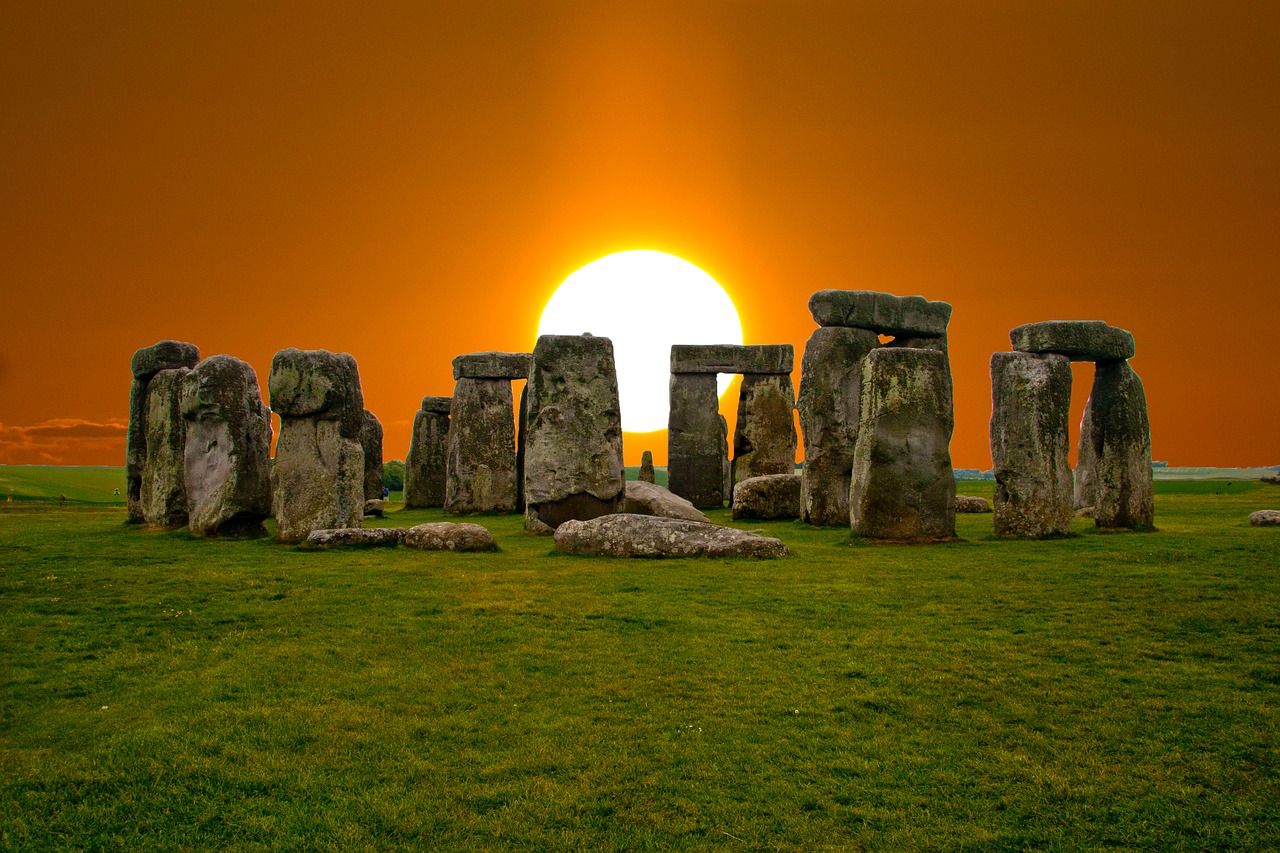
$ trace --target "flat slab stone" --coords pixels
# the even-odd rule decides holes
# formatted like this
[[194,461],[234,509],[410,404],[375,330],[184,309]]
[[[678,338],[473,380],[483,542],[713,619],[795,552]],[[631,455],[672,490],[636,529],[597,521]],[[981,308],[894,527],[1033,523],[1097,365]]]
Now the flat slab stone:
[[557,528],[554,539],[557,551],[575,555],[658,558],[669,557],[741,557],[774,558],[788,556],[788,550],[781,540],[731,528],[685,520],[624,513],[618,513],[585,521],[569,519]]
[[1131,359],[1135,354],[1135,343],[1132,333],[1100,321],[1075,321],[1056,320],[1021,325],[1010,331],[1011,347],[1016,351],[1035,353],[1051,353],[1063,355],[1074,361],[1090,361],[1099,362]]
[[808,305],[814,320],[821,326],[837,326],[872,330],[879,334],[936,337],[946,333],[952,309],[950,304],[939,301],[930,301],[920,296],[901,297],[872,290],[820,290],[811,296]]
[[984,498],[980,496],[966,495],[957,495],[956,500],[956,513],[992,513],[993,509],[989,502]]
[[732,517],[736,519],[790,519],[799,517],[801,506],[801,474],[776,474],[748,478],[738,483],[734,488],[732,506]]
[[423,550],[445,550],[459,552],[484,552],[497,551],[498,547],[491,534],[485,527],[472,523],[435,522],[417,525],[408,529],[403,538],[403,544],[407,547]]
[[1280,510],[1261,510],[1253,512],[1250,516],[1250,524],[1254,526],[1280,526]]
[[448,396],[425,396],[422,401],[420,410],[429,413],[448,415],[451,411],[452,397]]
[[343,547],[396,547],[405,537],[407,530],[403,528],[341,528],[312,530],[299,547],[318,550]]
[[132,358],[131,367],[134,378],[145,380],[153,376],[161,370],[183,368],[194,368],[199,361],[199,350],[194,344],[171,340],[162,340],[153,345],[136,350]]
[[663,487],[647,481],[626,481],[623,513],[627,513],[689,520],[710,523],[710,519],[689,501],[671,492]]
[[794,363],[794,348],[790,344],[756,345],[713,344],[707,345],[677,345],[671,347],[670,364],[672,373],[696,374],[715,373],[745,374],[754,373],[768,374],[791,373]]
[[454,358],[452,362],[454,379],[470,378],[479,379],[523,379],[528,377],[532,357],[531,353],[519,353],[488,351],[460,355]]

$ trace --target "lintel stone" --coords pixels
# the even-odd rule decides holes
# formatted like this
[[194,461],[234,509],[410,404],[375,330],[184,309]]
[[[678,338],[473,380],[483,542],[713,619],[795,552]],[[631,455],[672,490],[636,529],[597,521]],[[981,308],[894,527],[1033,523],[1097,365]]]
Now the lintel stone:
[[794,361],[794,347],[790,344],[746,345],[724,344],[690,345],[675,344],[671,349],[671,373],[676,374],[700,374],[717,373],[740,374],[783,374],[792,372]]
[[452,397],[448,396],[425,396],[422,401],[421,407],[421,411],[431,413],[448,415],[451,409]]
[[454,379],[470,378],[479,379],[524,379],[528,377],[531,359],[531,353],[519,353],[488,351],[460,355],[454,358],[452,362]]
[[820,326],[835,326],[868,329],[881,334],[896,336],[938,337],[946,334],[952,307],[949,303],[938,301],[930,301],[920,296],[901,297],[881,292],[871,291],[827,289],[816,292],[809,298],[809,308],[814,319]]
[[1127,360],[1135,356],[1135,343],[1132,333],[1099,320],[1081,321],[1056,320],[1020,325],[1009,332],[1012,348],[1016,351],[1035,353],[1051,353],[1063,355],[1074,361],[1086,361],[1101,362]]

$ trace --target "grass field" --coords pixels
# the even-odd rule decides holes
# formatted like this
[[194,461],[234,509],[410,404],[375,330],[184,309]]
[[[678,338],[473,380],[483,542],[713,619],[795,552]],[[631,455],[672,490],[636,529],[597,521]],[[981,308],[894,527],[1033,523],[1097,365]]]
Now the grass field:
[[[464,850],[1278,850],[1280,834],[1280,529],[1247,526],[1250,510],[1280,507],[1280,487],[1249,483],[1159,483],[1156,534],[1097,534],[1081,520],[1078,538],[1038,543],[990,540],[991,516],[960,516],[961,543],[923,548],[852,543],[846,530],[813,530],[793,521],[738,524],[784,538],[795,554],[786,560],[632,561],[554,556],[549,539],[524,536],[518,517],[483,518],[503,550],[490,556],[396,550],[313,553],[264,541],[214,542],[123,525],[123,509],[13,503],[0,509],[0,842],[5,850],[167,849]],[[404,526],[443,516],[425,510],[391,512],[383,523]],[[962,492],[990,495],[990,483],[962,483]]]

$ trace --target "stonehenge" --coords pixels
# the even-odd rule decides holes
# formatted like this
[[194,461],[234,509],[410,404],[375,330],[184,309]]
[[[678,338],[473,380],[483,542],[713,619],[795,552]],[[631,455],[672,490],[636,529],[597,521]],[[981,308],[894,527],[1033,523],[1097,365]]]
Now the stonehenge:
[[533,351],[527,389],[526,432],[524,442],[524,475],[525,527],[533,532],[549,533],[568,520],[587,520],[619,511],[625,499],[620,406],[612,341],[605,337],[561,335],[540,335]]
[[653,461],[652,452],[646,449],[642,454],[641,463],[638,474],[638,480],[652,484],[656,482],[655,471]]
[[150,526],[164,528],[183,527],[187,522],[188,512],[184,473],[184,454],[186,442],[186,426],[181,413],[181,393],[183,380],[190,371],[187,367],[160,370],[152,378],[147,388],[146,449],[139,500],[145,523]]
[[[996,482],[995,525],[997,535],[1032,537],[1066,535],[1075,510],[1091,509],[1097,528],[1152,529],[1154,518],[1150,429],[1144,387],[1128,361],[1135,353],[1133,334],[1100,321],[1053,321],[1022,325],[1009,332],[1014,352],[994,354],[991,363],[993,398],[991,445]],[[1065,460],[1069,448],[1068,417],[1071,388],[1070,361],[1094,361],[1094,382],[1081,424],[1077,466],[1073,483]]]
[[[750,477],[794,472],[797,440],[793,416],[795,397],[790,376],[794,360],[792,345],[718,345],[673,345],[671,349],[670,407],[668,441],[668,489],[699,507],[719,507],[731,496],[732,485]],[[719,373],[742,374],[731,475],[726,477],[726,439],[724,422],[718,411],[717,377]]]
[[451,397],[425,396],[415,416],[409,449],[406,457],[403,493],[404,507],[408,509],[432,507],[443,507],[445,500]]
[[195,367],[199,360],[199,351],[193,344],[171,340],[162,340],[153,345],[136,350],[132,357],[131,368],[133,379],[130,391],[130,414],[126,444],[126,497],[128,522],[139,523],[145,521],[141,500],[143,473],[146,466],[147,444],[148,387],[154,376],[162,370]]
[[360,440],[364,459],[363,493],[364,501],[381,500],[384,480],[383,463],[383,426],[374,414],[365,408]]
[[531,355],[527,353],[481,352],[457,356],[453,361],[455,383],[449,418],[444,511],[452,516],[481,512],[509,513],[516,509],[518,498],[518,475],[512,389],[511,381],[529,376]]

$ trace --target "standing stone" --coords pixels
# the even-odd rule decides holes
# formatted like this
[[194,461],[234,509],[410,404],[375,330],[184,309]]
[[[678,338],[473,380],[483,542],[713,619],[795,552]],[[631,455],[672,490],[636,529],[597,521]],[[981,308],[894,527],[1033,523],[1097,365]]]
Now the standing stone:
[[166,340],[135,351],[131,360],[130,419],[127,434],[126,459],[126,490],[128,521],[133,524],[145,521],[141,500],[142,479],[147,455],[147,392],[149,381],[162,369],[193,368],[199,361],[199,350],[192,344],[176,341]]
[[364,408],[361,442],[364,459],[363,493],[365,501],[382,500],[382,491],[384,484],[383,459],[383,427],[375,415]]
[[277,535],[281,542],[303,542],[311,531],[361,527],[364,503],[364,456],[360,441],[364,425],[363,399],[356,360],[347,353],[337,354],[322,350],[303,351],[291,348],[275,353],[268,382],[272,408],[281,418],[281,427],[272,474],[273,503],[277,521]]
[[205,360],[185,376],[182,385],[181,412],[186,425],[184,475],[189,511],[188,524],[191,534],[208,537],[257,537],[265,534],[263,522],[272,512],[270,445],[271,437],[270,411],[263,405],[256,375],[251,366],[231,356],[217,355]]
[[613,345],[607,337],[546,335],[539,337],[533,355],[528,384],[528,432],[526,442],[525,471],[526,528],[543,533],[571,519],[585,520],[619,511],[625,498],[620,411]]
[[1086,402],[1080,426],[1077,456],[1077,464],[1074,474],[1074,494],[1073,507],[1078,510],[1094,507],[1096,500],[1095,478],[1097,462],[1093,432],[1093,416],[1091,402]]
[[528,418],[528,386],[527,381],[521,389],[518,405],[518,411],[516,441],[516,503],[515,508],[517,512],[523,513],[526,508],[524,491],[525,451],[525,440],[527,432]]
[[146,423],[146,461],[143,469],[140,498],[144,520],[150,526],[165,528],[181,527],[187,523],[188,512],[183,470],[186,428],[181,412],[181,395],[182,383],[189,368],[159,370],[150,381],[147,392],[148,404]]
[[730,431],[727,419],[723,414],[717,413],[720,430],[720,438],[717,451],[720,457],[721,473],[721,489],[725,499],[731,504],[733,489]]
[[515,507],[517,498],[515,436],[512,387],[509,379],[463,377],[456,381],[451,405],[444,510],[447,514],[458,515],[481,512],[510,513]]
[[406,458],[403,495],[405,508],[443,507],[445,498],[447,468],[450,397],[428,396],[423,399],[421,407],[415,416],[409,450]]
[[721,507],[726,497],[724,471],[727,445],[718,411],[717,377],[715,373],[690,374],[672,373],[670,380],[670,400],[668,442],[668,489],[698,507]]
[[734,441],[732,472],[734,486],[748,478],[773,474],[794,474],[795,459],[798,442],[794,419],[795,397],[790,374],[744,374],[741,385]]
[[849,496],[860,409],[862,358],[880,345],[878,336],[870,330],[835,327],[821,327],[813,332],[805,347],[799,392],[798,407],[804,445],[800,518],[813,525],[846,525],[849,521]]
[[1071,469],[1069,463],[1069,416],[1072,376],[1069,358],[1061,355],[1041,355],[1018,352],[996,352],[991,360],[993,410],[990,425],[990,439],[996,485],[994,495],[994,528],[997,536],[1038,538],[1068,535],[1073,514]]
[[638,480],[647,483],[654,484],[656,481],[652,455],[651,451],[645,450],[642,454],[641,464],[638,475]]
[[946,378],[945,360],[941,353],[921,349],[884,347],[873,350],[863,361],[859,432],[855,449],[850,502],[850,522],[855,535],[910,542],[949,539],[955,537],[955,485],[949,450],[954,421]]
[[1096,460],[1093,479],[1095,518],[1098,528],[1153,529],[1154,512],[1150,430],[1146,400],[1142,382],[1126,361],[1098,362],[1089,404],[1091,411],[1090,443]]

